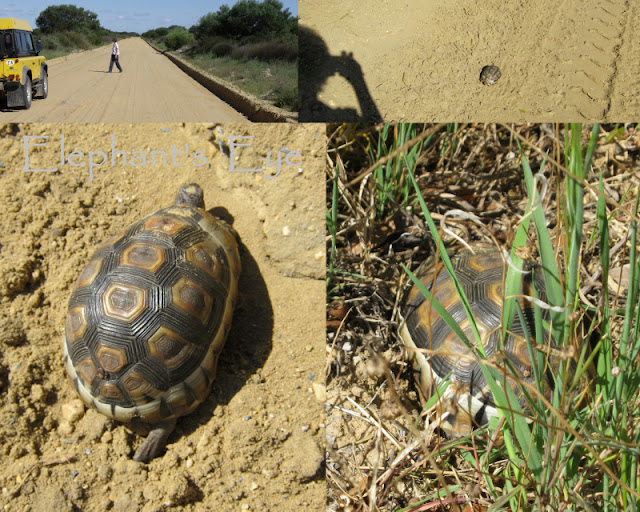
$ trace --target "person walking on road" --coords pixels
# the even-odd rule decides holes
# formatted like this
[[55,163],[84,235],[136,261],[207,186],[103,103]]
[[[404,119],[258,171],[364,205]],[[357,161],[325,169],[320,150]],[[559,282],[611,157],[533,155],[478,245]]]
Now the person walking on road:
[[119,46],[117,42],[117,38],[113,37],[112,39],[113,43],[112,49],[111,58],[109,69],[109,73],[113,72],[112,71],[113,65],[115,62],[115,64],[121,73],[122,72],[122,68],[119,63]]

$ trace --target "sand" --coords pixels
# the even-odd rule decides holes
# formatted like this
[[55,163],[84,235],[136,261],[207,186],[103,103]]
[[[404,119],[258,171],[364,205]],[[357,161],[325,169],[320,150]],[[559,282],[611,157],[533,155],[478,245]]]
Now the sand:
[[[301,45],[308,44],[308,51],[301,64],[301,92],[307,95],[299,118],[304,121],[372,120],[417,121],[527,122],[627,121],[640,116],[640,101],[638,97],[640,46],[640,9],[635,3],[622,0],[575,0],[524,2],[473,1],[437,2],[433,0],[373,0],[364,8],[357,0],[300,0]],[[479,78],[482,67],[493,64],[499,66],[503,75],[494,86],[482,85]]]

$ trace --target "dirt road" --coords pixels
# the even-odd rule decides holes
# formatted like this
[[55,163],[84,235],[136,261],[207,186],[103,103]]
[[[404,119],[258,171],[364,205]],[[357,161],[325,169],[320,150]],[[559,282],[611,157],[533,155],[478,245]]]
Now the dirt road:
[[182,72],[164,56],[153,49],[139,37],[119,41],[123,73],[119,73],[115,67],[111,74],[107,73],[110,55],[110,46],[57,59],[51,61],[49,67],[49,97],[44,100],[34,100],[31,109],[0,112],[0,122],[197,122],[222,122],[247,120],[244,116]]
[[[376,0],[365,10],[357,0],[301,0],[300,5],[300,24],[320,35],[331,57],[350,56],[359,64],[371,98],[384,119],[415,121],[602,121],[626,121],[640,116],[637,85],[640,80],[640,7],[626,0],[542,0],[535,2],[508,2],[465,0],[453,2]],[[318,95],[318,101],[334,110],[359,107],[353,88],[338,72],[330,70],[323,74],[328,77]],[[503,74],[494,86],[481,85],[479,76],[484,65],[498,64]],[[310,119],[301,112],[301,121]],[[319,69],[314,77],[323,75]]]

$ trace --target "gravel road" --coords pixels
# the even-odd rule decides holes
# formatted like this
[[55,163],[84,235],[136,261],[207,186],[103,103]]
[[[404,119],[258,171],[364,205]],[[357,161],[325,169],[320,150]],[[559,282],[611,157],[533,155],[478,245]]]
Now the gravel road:
[[0,112],[0,122],[216,122],[245,121],[245,117],[185,74],[165,57],[139,38],[131,38],[120,41],[120,62],[124,72],[120,74],[115,66],[113,73],[108,72],[111,45],[97,49],[51,60],[49,64],[49,98],[34,100],[30,110],[15,110]]

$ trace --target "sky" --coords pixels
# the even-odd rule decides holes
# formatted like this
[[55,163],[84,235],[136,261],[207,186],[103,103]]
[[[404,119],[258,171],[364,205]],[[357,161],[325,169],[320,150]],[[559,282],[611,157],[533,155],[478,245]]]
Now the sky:
[[[230,6],[236,3],[236,0],[190,0],[186,1],[152,0],[100,0],[77,1],[71,0],[48,1],[32,0],[8,0],[0,3],[0,18],[12,17],[28,21],[32,27],[36,28],[35,21],[39,14],[50,5],[70,4],[97,13],[101,26],[114,31],[125,31],[142,33],[153,28],[164,27],[172,25],[180,25],[188,28],[197,23],[200,18],[208,13],[218,11],[219,7],[224,4]],[[284,7],[288,9],[294,16],[298,16],[298,0],[280,0]]]

